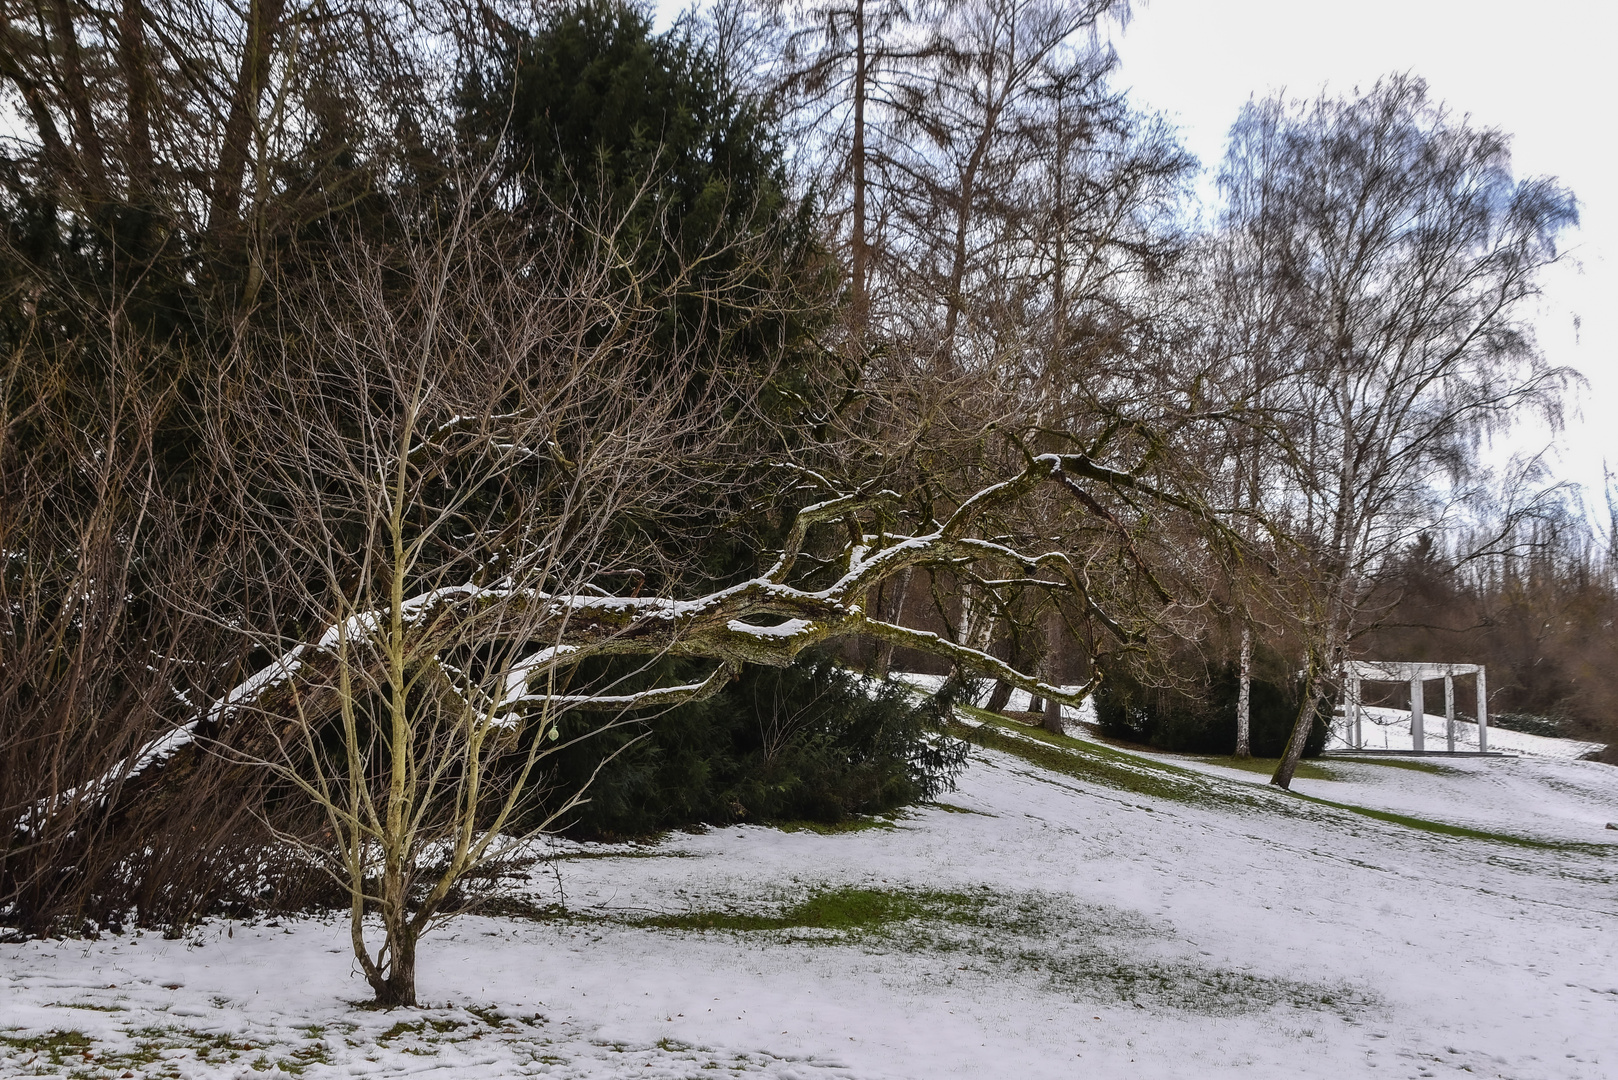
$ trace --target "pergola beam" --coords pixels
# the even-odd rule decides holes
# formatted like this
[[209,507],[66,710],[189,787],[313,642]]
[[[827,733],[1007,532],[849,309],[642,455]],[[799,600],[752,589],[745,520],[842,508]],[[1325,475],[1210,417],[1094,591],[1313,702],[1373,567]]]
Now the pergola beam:
[[1347,661],[1344,667],[1345,673],[1365,680],[1399,682],[1418,677],[1427,680],[1459,675],[1480,674],[1484,670],[1482,665],[1418,662]]

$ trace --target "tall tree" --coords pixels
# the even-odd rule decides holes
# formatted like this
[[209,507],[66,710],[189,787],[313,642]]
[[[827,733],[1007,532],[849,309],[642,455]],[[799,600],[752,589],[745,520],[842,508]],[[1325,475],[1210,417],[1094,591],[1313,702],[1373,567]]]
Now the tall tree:
[[1558,258],[1557,236],[1577,220],[1573,197],[1549,178],[1514,179],[1505,135],[1476,127],[1431,99],[1421,79],[1397,75],[1357,96],[1292,104],[1275,99],[1249,105],[1235,125],[1226,161],[1225,228],[1245,234],[1242,274],[1284,308],[1290,336],[1285,399],[1269,402],[1289,417],[1288,479],[1268,508],[1300,538],[1293,592],[1310,635],[1305,702],[1273,782],[1288,786],[1321,701],[1358,627],[1374,568],[1435,519],[1445,502],[1473,476],[1478,442],[1530,408],[1554,412],[1566,373],[1548,366],[1535,347],[1528,320],[1542,271]]
[[[1072,93],[1065,109],[1048,107],[1063,96],[1056,86],[1073,91],[1081,77],[1095,87],[1111,68],[1111,54],[1088,41],[1104,17],[1127,15],[1127,5],[1109,0],[981,0],[956,6],[943,20],[948,47],[936,58],[936,92],[916,122],[925,139],[901,166],[920,186],[920,198],[911,198],[902,215],[916,222],[914,265],[935,294],[928,305],[942,311],[942,325],[936,331],[941,356],[952,365],[962,316],[999,290],[972,287],[974,277],[1016,276],[1018,229],[1006,227],[1008,216],[1016,218],[1014,195],[1030,159],[1029,135],[1053,118],[1067,124],[1065,153],[1071,155],[1077,128],[1102,108],[1097,100],[1080,103],[1081,91]],[[1056,208],[1075,209],[1063,197],[1079,202],[1076,191],[1058,194]]]
[[812,172],[809,179],[824,200],[839,253],[845,255],[848,288],[846,347],[851,358],[862,359],[873,318],[873,292],[888,220],[897,208],[903,181],[891,168],[900,132],[913,124],[931,95],[931,64],[945,49],[936,31],[936,18],[951,5],[923,0],[806,0],[790,8],[790,27],[778,83],[781,107],[792,115]]

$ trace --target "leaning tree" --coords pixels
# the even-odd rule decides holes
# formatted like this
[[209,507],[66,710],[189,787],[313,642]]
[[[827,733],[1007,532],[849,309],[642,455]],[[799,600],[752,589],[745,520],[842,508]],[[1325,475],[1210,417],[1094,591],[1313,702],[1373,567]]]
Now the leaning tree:
[[[728,371],[695,334],[685,348],[663,331],[668,289],[692,288],[693,275],[666,275],[652,286],[629,245],[657,240],[610,217],[555,234],[568,252],[548,251],[470,198],[400,210],[403,238],[324,243],[302,272],[285,274],[264,333],[243,338],[232,361],[253,377],[227,380],[199,408],[221,478],[218,538],[194,568],[229,605],[202,613],[244,641],[236,668],[201,671],[174,693],[194,705],[187,718],[107,772],[107,790],[138,798],[176,761],[204,749],[264,776],[317,819],[282,831],[347,892],[353,950],[380,1003],[414,1002],[416,945],[423,933],[461,908],[470,881],[577,803],[581,791],[549,791],[547,757],[567,744],[558,721],[585,712],[592,732],[718,692],[745,663],[782,666],[815,644],[860,636],[921,651],[1056,702],[1079,706],[1095,685],[1062,686],[997,658],[946,617],[943,633],[880,618],[872,592],[898,575],[922,573],[968,586],[977,604],[1005,613],[1031,609],[1029,594],[1091,619],[1125,648],[1139,644],[1175,603],[1162,581],[1175,564],[1194,563],[1207,534],[1167,522],[1218,523],[1165,465],[1159,444],[1116,435],[1066,453],[1031,453],[1013,434],[982,433],[1013,465],[969,487],[877,467],[830,436],[797,461],[775,440],[755,357]],[[726,584],[705,575],[700,553],[716,508],[750,501],[774,509],[782,539],[753,576]],[[750,284],[771,280],[754,237],[738,236],[724,259]],[[748,291],[767,325],[800,295],[786,284]],[[659,681],[669,657],[709,663],[697,679]],[[731,298],[743,293],[706,277],[701,287]],[[367,914],[380,917],[381,942],[367,939]]]

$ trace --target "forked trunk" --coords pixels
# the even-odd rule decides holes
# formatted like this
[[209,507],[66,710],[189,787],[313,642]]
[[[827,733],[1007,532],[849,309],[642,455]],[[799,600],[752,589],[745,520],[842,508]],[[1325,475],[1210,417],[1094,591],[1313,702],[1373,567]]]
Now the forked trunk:
[[410,927],[389,928],[387,935],[387,960],[374,975],[367,976],[375,994],[375,1004],[384,1007],[413,1007],[417,1004],[416,993],[416,935]]

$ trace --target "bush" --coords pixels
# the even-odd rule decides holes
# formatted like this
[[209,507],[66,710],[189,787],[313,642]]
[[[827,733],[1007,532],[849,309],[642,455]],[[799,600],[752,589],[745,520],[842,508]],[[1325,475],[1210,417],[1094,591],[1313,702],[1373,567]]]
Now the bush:
[[[564,825],[565,834],[580,839],[620,840],[691,825],[803,820],[834,824],[853,815],[880,812],[932,797],[948,787],[965,762],[967,745],[942,733],[959,686],[946,685],[938,695],[918,701],[908,688],[892,683],[875,684],[838,666],[828,655],[808,655],[783,670],[747,665],[739,679],[713,698],[671,710],[651,720],[605,731],[563,751],[552,779],[557,792],[577,790],[605,754],[617,752],[588,788],[588,801]],[[563,740],[585,733],[597,719],[578,713],[563,722]]]
[[[1107,676],[1096,694],[1097,719],[1104,732],[1111,736],[1164,750],[1225,756],[1235,752],[1239,670],[1235,664],[1205,667],[1188,687],[1149,686],[1131,675]],[[1302,704],[1302,679],[1271,680],[1255,677],[1250,682],[1250,745],[1254,757],[1280,758]],[[1304,749],[1304,757],[1318,757],[1325,747],[1333,704],[1323,698]]]
[[1525,713],[1502,712],[1486,718],[1490,726],[1506,730],[1552,738],[1567,738],[1571,725],[1565,717],[1553,715],[1548,716]]

